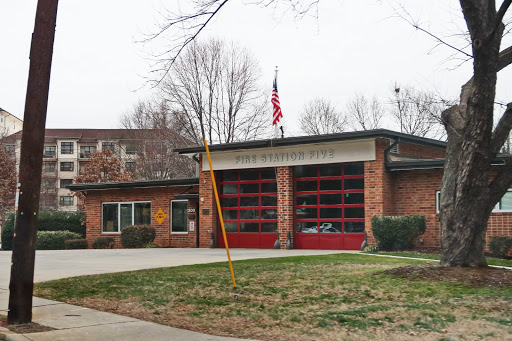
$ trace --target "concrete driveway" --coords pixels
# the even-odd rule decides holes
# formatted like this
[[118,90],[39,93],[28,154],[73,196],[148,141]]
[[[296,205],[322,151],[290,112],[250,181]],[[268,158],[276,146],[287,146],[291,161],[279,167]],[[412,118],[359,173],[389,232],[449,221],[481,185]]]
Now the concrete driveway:
[[[45,281],[75,276],[106,273],[164,267],[227,261],[225,249],[170,248],[169,248],[159,249],[142,249],[70,250],[36,251],[35,282]],[[230,249],[232,260],[309,255],[319,255],[348,252],[333,250],[290,250],[256,249]],[[7,289],[9,284],[11,257],[11,251],[0,251],[0,289]]]

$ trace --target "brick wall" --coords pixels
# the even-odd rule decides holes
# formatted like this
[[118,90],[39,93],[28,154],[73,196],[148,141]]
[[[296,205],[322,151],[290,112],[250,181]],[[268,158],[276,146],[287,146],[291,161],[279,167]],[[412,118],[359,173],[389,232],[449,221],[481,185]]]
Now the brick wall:
[[199,186],[200,199],[199,208],[199,223],[201,227],[200,230],[199,243],[201,248],[206,248],[210,246],[211,234],[214,233],[215,241],[223,237],[218,233],[217,226],[217,208],[213,185],[210,171],[202,171],[202,160],[200,160],[199,165],[200,165]]
[[445,158],[445,149],[441,148],[431,147],[412,143],[400,142],[398,145],[398,150],[399,154],[406,156],[410,156],[420,158]]
[[278,212],[278,229],[281,249],[286,249],[287,236],[289,232],[293,241],[294,234],[294,194],[293,190],[294,186],[293,181],[293,167],[277,167]]
[[[121,248],[120,233],[102,233],[101,228],[102,202],[118,202],[147,201],[151,201],[151,226],[155,227],[156,233],[155,242],[163,247],[196,247],[196,232],[191,231],[185,234],[171,234],[170,229],[170,204],[173,199],[175,194],[188,193],[197,193],[197,186],[189,187],[183,187],[168,187],[136,189],[120,189],[104,191],[88,191],[86,198],[86,217],[87,229],[86,233],[88,242],[91,248],[94,241],[99,237],[113,237],[115,240],[114,248]],[[162,209],[166,217],[161,225],[157,222],[154,216],[159,209]],[[189,200],[189,208],[195,208],[198,200]],[[194,221],[197,229],[197,214],[190,213],[190,218]]]

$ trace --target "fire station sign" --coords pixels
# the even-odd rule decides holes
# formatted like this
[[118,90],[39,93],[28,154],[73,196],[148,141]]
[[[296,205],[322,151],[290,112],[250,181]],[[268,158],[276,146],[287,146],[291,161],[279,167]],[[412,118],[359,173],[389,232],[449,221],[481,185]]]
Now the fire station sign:
[[154,216],[154,217],[159,224],[162,224],[166,217],[166,216],[162,209],[160,208],[156,213]]
[[[247,150],[211,153],[212,162],[214,170],[241,169],[286,166],[311,165],[321,164],[351,162],[366,161],[372,161],[376,159],[375,142],[373,138],[368,140],[348,141],[343,141],[306,145],[256,149],[254,150]],[[209,170],[209,165],[206,155],[203,155],[202,170]]]

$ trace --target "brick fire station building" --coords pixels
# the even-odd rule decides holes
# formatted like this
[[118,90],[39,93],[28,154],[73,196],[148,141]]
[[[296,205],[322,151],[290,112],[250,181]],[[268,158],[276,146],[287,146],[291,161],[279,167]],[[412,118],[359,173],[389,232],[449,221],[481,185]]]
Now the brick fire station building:
[[[370,245],[375,243],[371,231],[371,218],[375,215],[404,215],[417,214],[425,216],[428,230],[416,240],[417,246],[440,247],[440,231],[438,205],[446,143],[383,129],[367,131],[212,145],[210,149],[229,246],[237,248],[272,248],[278,238],[282,249],[286,246],[288,238],[293,248],[359,250],[366,234]],[[149,224],[157,231],[155,242],[164,247],[224,247],[209,167],[204,146],[177,149],[178,153],[194,157],[199,163],[198,178],[91,184],[75,184],[68,187],[72,190],[86,193],[87,236],[90,245],[99,236],[114,236],[117,247],[121,247],[120,234],[122,227],[134,224]],[[488,238],[497,235],[512,235],[512,192],[508,192],[497,205],[489,220]],[[502,159],[496,159],[496,167],[503,163]]]

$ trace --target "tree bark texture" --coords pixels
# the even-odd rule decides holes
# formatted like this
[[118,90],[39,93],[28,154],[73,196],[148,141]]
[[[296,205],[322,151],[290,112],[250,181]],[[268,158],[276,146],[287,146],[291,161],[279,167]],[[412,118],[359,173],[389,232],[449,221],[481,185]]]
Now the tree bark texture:
[[53,49],[58,0],[38,0],[34,30],[30,54],[30,64],[22,136],[20,164],[20,197],[16,219],[12,258],[8,320],[10,324],[31,322],[32,316],[32,303],[36,237],[36,229],[38,218],[45,126]]
[[494,1],[477,1],[461,0],[462,9],[471,37],[474,57],[473,76],[462,88],[459,104],[447,109],[442,116],[448,135],[448,142],[441,194],[441,221],[443,254],[441,260],[441,266],[478,267],[487,266],[484,254],[488,218],[496,204],[505,193],[512,183],[510,165],[503,166],[493,180],[490,176],[491,165],[504,141],[502,134],[510,132],[511,123],[509,109],[504,116],[493,133],[493,118],[497,73],[502,67],[503,57],[500,53],[500,45],[504,27],[499,16],[494,7]]

